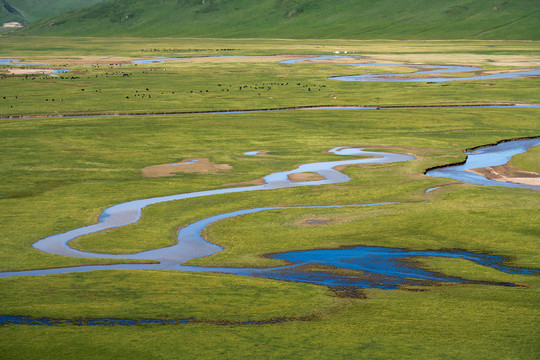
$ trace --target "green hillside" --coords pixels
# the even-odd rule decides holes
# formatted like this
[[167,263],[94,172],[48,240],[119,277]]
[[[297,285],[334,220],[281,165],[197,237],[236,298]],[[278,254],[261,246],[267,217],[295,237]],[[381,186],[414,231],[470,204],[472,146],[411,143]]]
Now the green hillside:
[[9,4],[6,0],[0,0],[0,23],[15,21],[18,22],[25,23],[25,20],[21,13],[16,9]]
[[540,39],[540,8],[537,0],[381,0],[158,0],[151,1],[138,0],[110,0],[47,20],[38,22],[14,34],[48,35],[129,36],[234,37],[296,38],[415,39]]
[[0,22],[17,21],[26,24],[42,19],[59,15],[76,9],[93,5],[106,0],[0,0]]

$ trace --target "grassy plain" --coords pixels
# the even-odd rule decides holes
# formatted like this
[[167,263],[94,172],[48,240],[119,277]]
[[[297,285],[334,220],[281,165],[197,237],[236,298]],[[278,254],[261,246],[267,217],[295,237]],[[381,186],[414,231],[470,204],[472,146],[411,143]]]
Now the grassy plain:
[[525,153],[520,154],[515,156],[511,159],[511,164],[520,169],[526,170],[527,171],[536,172],[540,173],[540,147],[537,146],[530,149]]
[[[92,65],[89,56],[98,57],[104,62],[125,58],[194,55],[186,49],[205,49],[196,55],[249,55],[326,53],[345,49],[382,58],[436,57],[451,64],[463,54],[489,70],[512,68],[511,60],[534,63],[540,52],[536,42],[504,42],[280,41],[276,40],[104,39],[0,38],[1,57],[22,58],[24,62],[66,60],[76,79],[52,79],[44,74],[28,80],[23,76],[7,76],[0,79],[0,163],[0,222],[2,227],[0,265],[2,271],[58,267],[103,262],[98,260],[67,258],[41,253],[30,246],[38,239],[95,222],[103,208],[130,200],[224,187],[311,162],[336,159],[325,151],[336,146],[363,146],[376,150],[415,154],[416,160],[407,163],[350,167],[343,170],[354,180],[337,186],[310,187],[223,195],[159,204],[145,209],[140,223],[75,240],[75,246],[85,250],[123,253],[166,246],[174,242],[177,229],[204,217],[231,211],[262,206],[348,204],[399,201],[403,204],[371,208],[345,209],[281,210],[243,216],[214,224],[205,231],[209,240],[227,247],[225,252],[191,262],[195,265],[269,266],[277,263],[260,255],[272,252],[362,244],[421,249],[455,248],[508,256],[510,265],[540,268],[538,191],[475,186],[423,175],[426,168],[464,160],[463,150],[509,138],[539,136],[538,109],[423,109],[298,111],[236,114],[119,117],[5,118],[9,116],[221,110],[316,105],[350,105],[420,105],[507,102],[539,103],[538,79],[467,81],[445,84],[392,84],[344,83],[327,80],[327,76],[391,70],[342,67],[326,64],[280,65],[266,59],[228,59],[142,65]],[[444,259],[423,259],[427,268],[469,279],[518,282],[523,287],[448,285],[432,286],[426,292],[365,290],[366,299],[341,298],[325,287],[225,275],[145,271],[108,271],[0,280],[0,314],[60,317],[190,318],[213,321],[238,321],[292,318],[286,323],[262,325],[187,324],[178,326],[96,327],[38,327],[9,325],[0,327],[0,349],[8,358],[353,358],[537,358],[539,353],[537,330],[540,317],[538,277],[506,274],[464,261]],[[141,169],[153,165],[178,162],[190,158],[208,158],[215,163],[232,165],[233,169],[206,173],[185,173],[163,178],[141,177]],[[302,86],[275,86],[263,95],[248,86],[263,83],[298,83]],[[265,155],[252,157],[242,153],[252,150],[266,150]],[[308,92],[302,85],[315,85],[322,90]],[[522,158],[535,159],[536,148]],[[310,225],[312,219],[325,221],[323,225]],[[425,190],[438,186],[443,187],[426,195]],[[232,85],[229,92],[222,92],[223,85]],[[163,49],[156,52],[141,51],[150,48]],[[238,49],[222,53],[218,48]]]
[[[216,40],[201,44],[199,40],[170,40],[169,44],[164,39],[154,41],[144,40],[73,38],[6,38],[2,39],[3,52],[13,57],[23,59],[22,63],[54,63],[53,68],[74,70],[57,78],[46,75],[0,77],[0,116],[121,113],[182,112],[270,108],[327,105],[421,105],[536,102],[535,80],[527,79],[429,84],[425,83],[396,83],[344,82],[326,79],[331,76],[364,74],[370,72],[400,72],[413,70],[393,67],[360,67],[319,64],[278,64],[274,58],[249,58],[199,59],[161,64],[140,64],[136,66],[125,64],[126,59],[168,57],[229,55],[327,54],[337,51],[361,54],[368,63],[372,56],[383,63],[385,53],[395,62],[421,63],[420,57],[438,55],[431,64],[460,63],[460,54],[470,59],[469,65],[477,65],[486,70],[494,71],[536,66],[540,56],[535,42],[494,42],[486,43],[471,41],[443,42],[366,42],[317,40],[316,44],[294,41],[262,40],[258,41]],[[227,51],[215,51],[218,49],[234,49]],[[101,65],[89,66],[97,61]]]

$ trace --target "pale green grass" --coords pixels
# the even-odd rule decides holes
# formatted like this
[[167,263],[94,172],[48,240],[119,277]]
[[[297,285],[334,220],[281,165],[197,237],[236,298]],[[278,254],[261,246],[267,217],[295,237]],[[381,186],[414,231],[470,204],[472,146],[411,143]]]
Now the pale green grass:
[[519,154],[511,158],[510,164],[520,169],[528,171],[540,173],[540,146],[535,146],[530,149],[525,153]]

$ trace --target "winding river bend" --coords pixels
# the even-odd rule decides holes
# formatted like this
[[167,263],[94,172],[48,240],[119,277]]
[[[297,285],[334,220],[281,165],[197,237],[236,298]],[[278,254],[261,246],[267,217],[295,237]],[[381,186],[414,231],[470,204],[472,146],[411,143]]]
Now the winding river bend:
[[[504,257],[457,251],[414,251],[376,247],[356,247],[348,249],[292,252],[271,255],[277,259],[287,260],[291,265],[269,269],[212,268],[181,265],[190,259],[210,255],[222,250],[219,246],[205,241],[200,234],[203,229],[216,221],[236,216],[266,211],[300,208],[358,207],[375,206],[395,206],[397,203],[384,203],[293,207],[270,207],[241,210],[204,219],[189,225],[179,231],[177,244],[170,247],[130,254],[116,255],[85,252],[70,248],[69,241],[82,236],[135,223],[139,220],[143,209],[147,206],[164,202],[222,194],[281,189],[291,187],[326,185],[350,181],[349,177],[334,169],[339,166],[360,164],[401,162],[414,160],[412,156],[397,154],[365,151],[357,148],[337,147],[328,152],[343,156],[371,156],[363,159],[351,159],[302,165],[295,169],[271,174],[264,177],[265,185],[228,188],[173,195],[132,201],[116,205],[104,210],[97,223],[39,240],[33,246],[40,251],[69,257],[139,260],[155,260],[159,264],[126,264],[87,266],[30,271],[0,273],[0,277],[41,275],[109,269],[142,269],[217,272],[249,276],[256,276],[334,286],[375,287],[387,289],[395,289],[408,285],[424,285],[436,281],[459,282],[474,282],[430,272],[408,266],[406,262],[417,257],[438,256],[465,259],[506,272],[526,274],[538,274],[539,270],[529,270],[503,266]],[[540,143],[539,139],[510,142],[468,153],[467,163],[461,165],[431,170],[426,175],[444,177],[479,185],[500,186],[539,189],[540,187],[492,181],[467,171],[467,169],[505,164],[514,155]],[[478,76],[424,78],[436,74],[454,74],[478,71],[478,67],[404,64],[370,63],[332,63],[336,65],[411,67],[422,70],[413,73],[333,77],[332,80],[355,81],[401,82],[406,81],[441,82],[463,80],[496,79],[540,75],[540,68]],[[280,61],[284,64],[294,64],[309,61],[340,60],[351,56],[325,55]],[[320,175],[324,180],[296,182],[289,181],[289,174],[314,172]],[[380,109],[377,107],[344,107],[324,108],[298,108],[293,110],[359,110]],[[183,59],[178,57],[132,61],[133,65]],[[294,109],[267,109],[263,110],[231,111],[217,113],[240,113],[256,111],[288,111]],[[329,268],[356,271],[356,275],[343,276]],[[14,65],[17,59],[0,59],[0,65]],[[537,105],[510,105],[510,107],[540,107]],[[244,153],[249,156],[258,155],[255,151]],[[213,112],[201,112],[195,114],[208,114]],[[489,107],[484,105],[476,106],[469,107]]]
[[[482,70],[478,67],[445,65],[398,64],[371,62],[369,63],[332,63],[335,65],[343,65],[365,67],[383,66],[388,67],[403,67],[424,69],[413,73],[372,74],[345,76],[330,77],[331,80],[350,81],[390,82],[429,82],[438,83],[452,81],[475,80],[487,80],[513,78],[536,75],[540,75],[540,67],[534,67],[530,69],[513,72],[503,71],[496,74],[490,74],[475,76],[449,77],[425,77],[425,75],[466,73]],[[332,55],[324,55],[298,59],[281,61],[280,63],[293,64],[308,61],[333,60],[350,58],[350,56]],[[361,58],[358,56],[353,56],[353,58]]]
[[[426,78],[425,75],[466,73],[482,70],[478,67],[449,65],[400,64],[371,62],[367,63],[349,63],[345,62],[341,63],[333,63],[333,65],[341,65],[365,67],[383,66],[388,67],[405,67],[419,69],[423,69],[412,73],[378,74],[376,75],[371,74],[361,75],[330,77],[331,80],[350,81],[402,82],[440,82],[470,80],[488,80],[512,78],[540,75],[540,67],[532,67],[526,70],[510,71],[502,71],[499,73],[474,76]],[[362,56],[346,55],[312,55],[304,58],[279,61],[279,63],[286,64],[296,64],[308,61],[318,61],[348,59],[360,59]],[[160,58],[137,60],[131,61],[132,64],[140,64],[163,63],[169,61],[192,59],[233,58],[238,56],[205,56],[201,57],[188,57]],[[272,55],[267,55],[253,56],[248,57],[268,57]],[[284,56],[282,55],[274,55],[275,56]]]
[[[289,265],[267,269],[194,267],[181,265],[190,259],[213,254],[224,249],[219,246],[205,241],[201,235],[202,230],[216,221],[242,215],[272,210],[381,206],[393,206],[397,203],[385,203],[289,207],[268,207],[240,210],[200,220],[181,229],[178,233],[178,243],[174,246],[132,254],[119,255],[91,253],[72,249],[68,243],[77,237],[112,228],[124,226],[139,221],[143,207],[164,202],[219,194],[280,189],[289,187],[312,186],[347,182],[351,179],[334,167],[346,165],[411,161],[413,157],[409,155],[365,151],[359,148],[337,147],[328,152],[343,156],[372,156],[368,158],[344,160],[306,164],[292,170],[274,173],[264,177],[265,185],[219,189],[139,200],[116,205],[103,211],[99,223],[41,239],[33,245],[36,249],[49,253],[66,256],[88,258],[129,259],[157,260],[160,264],[130,264],[102,265],[15,272],[0,273],[0,277],[41,275],[111,269],[169,270],[228,273],[239,275],[271,278],[281,280],[304,282],[335,287],[349,287],[399,289],[405,286],[423,286],[442,281],[514,286],[509,283],[494,283],[468,280],[431,272],[417,267],[411,267],[409,261],[421,257],[432,256],[464,259],[505,272],[517,274],[540,274],[540,270],[526,269],[504,266],[505,258],[501,256],[480,254],[455,250],[445,251],[435,250],[415,251],[378,247],[359,246],[347,249],[300,251],[270,255],[274,258],[289,261]],[[509,142],[486,148],[471,154],[461,169],[453,169],[451,173],[466,173],[465,168],[499,164],[506,159],[540,143],[540,138]],[[315,181],[291,182],[288,175],[313,171],[325,179]],[[487,185],[508,187],[508,183],[488,181]],[[335,269],[353,271],[345,276]],[[436,176],[445,176],[445,169],[441,169],[443,175],[436,172]],[[492,154],[486,157],[478,154]],[[457,178],[467,181],[467,177]],[[521,186],[531,188],[539,187]]]
[[[483,284],[506,286],[516,286],[515,284],[468,280],[428,271],[418,266],[411,266],[411,261],[425,257],[442,257],[463,259],[507,273],[539,275],[540,270],[511,267],[504,264],[508,260],[502,256],[481,254],[457,250],[416,250],[359,246],[348,248],[288,252],[270,255],[271,258],[287,261],[289,265],[270,269],[224,268],[195,267],[181,265],[190,259],[213,254],[224,249],[217,245],[206,242],[201,235],[202,230],[216,221],[242,215],[267,211],[301,208],[318,208],[400,206],[396,203],[385,203],[292,207],[269,207],[240,210],[203,219],[187,226],[178,232],[178,243],[174,246],[134,254],[118,255],[89,253],[71,249],[69,241],[81,236],[134,223],[140,219],[143,207],[163,202],[228,193],[269,190],[300,186],[313,186],[346,182],[349,178],[335,169],[336,166],[345,165],[410,161],[414,158],[406,155],[364,151],[358,148],[338,147],[329,151],[337,155],[358,156],[373,156],[368,159],[352,159],[303,165],[293,170],[266,175],[264,185],[204,191],[138,200],[116,205],[103,211],[98,223],[41,239],[33,245],[36,249],[53,254],[83,258],[134,259],[156,260],[159,264],[130,264],[102,265],[0,273],[0,277],[29,276],[116,269],[170,270],[226,273],[324,285],[338,289],[359,288],[401,289],[409,287],[425,286],[440,282]],[[449,178],[478,185],[497,186],[540,189],[538,187],[492,181],[467,171],[467,169],[505,164],[514,155],[540,144],[540,139],[509,142],[469,152],[465,164],[430,170],[427,175]],[[332,80],[353,81],[403,82],[407,81],[437,82],[510,78],[540,74],[540,67],[514,72],[478,76],[423,78],[434,74],[470,72],[480,70],[474,67],[369,63],[365,64],[343,63],[335,65],[412,67],[423,69],[414,73],[333,77]],[[51,326],[61,324],[84,325],[104,325],[183,324],[200,322],[195,319],[58,319],[0,315],[0,325],[9,324],[40,325]],[[303,172],[317,172],[324,180],[291,183],[287,175]],[[371,110],[379,107],[335,107],[331,108],[298,108],[294,110]],[[283,61],[290,64],[304,61],[337,59],[346,57],[333,55]],[[291,321],[291,319],[278,319],[269,321],[244,322],[239,324],[263,324]],[[16,63],[16,59],[0,59],[0,65],[12,65]],[[537,105],[503,105],[502,107],[540,107]],[[288,111],[293,109],[251,110],[254,111]],[[245,152],[248,157],[257,155],[258,151]],[[156,59],[163,62],[174,59]],[[492,107],[472,105],[467,107]],[[157,61],[153,59],[140,63]]]
[[[439,74],[465,74],[481,70],[481,68],[468,66],[408,64],[379,63],[375,62],[365,63],[340,63],[336,62],[331,65],[342,65],[365,67],[384,66],[413,68],[422,70],[410,73],[378,74],[372,74],[345,76],[330,77],[329,80],[348,81],[399,82],[424,82],[437,83],[453,81],[474,80],[490,80],[536,76],[540,75],[540,67],[534,67],[513,71],[503,70],[496,74],[490,74],[474,76],[448,77],[424,77]],[[287,108],[212,111],[190,112],[138,113],[100,114],[81,115],[73,114],[49,116],[12,116],[16,118],[54,118],[71,117],[75,118],[96,117],[139,116],[222,114],[301,110],[307,111],[330,110],[366,110],[433,108],[540,108],[539,104],[461,104],[457,105],[437,105],[417,106],[413,105],[395,106],[314,106]],[[346,59],[354,58],[358,59],[362,56],[338,55],[313,55],[302,58],[298,58],[280,61],[283,64],[297,64],[305,62]],[[202,57],[189,57],[159,58],[136,60],[130,62],[135,65],[157,63],[163,63],[169,61],[178,61],[192,59],[234,58],[239,56],[204,56]],[[22,65],[19,59],[0,58],[0,65]],[[282,57],[288,55],[252,55],[247,57],[259,58],[264,57]],[[55,73],[64,73],[72,70],[46,69],[54,72],[49,76],[59,76]]]

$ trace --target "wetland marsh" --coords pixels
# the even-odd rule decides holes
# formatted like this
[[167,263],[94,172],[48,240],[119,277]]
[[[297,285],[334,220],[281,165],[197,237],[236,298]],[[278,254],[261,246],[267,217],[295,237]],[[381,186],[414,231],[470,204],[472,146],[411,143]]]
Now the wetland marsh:
[[[470,66],[477,76],[535,68],[539,56],[536,42],[423,42],[329,41],[265,41],[161,39],[151,45],[156,48],[227,48],[229,57],[129,64],[130,59],[144,59],[149,40],[73,39],[51,51],[55,39],[1,39],[5,46],[0,56],[73,71],[61,76],[1,74],[2,166],[1,170],[2,274],[40,274],[1,278],[1,348],[13,358],[80,356],[83,351],[91,358],[104,358],[116,352],[120,357],[156,357],[180,351],[187,357],[299,358],[313,353],[322,358],[401,357],[535,358],[537,354],[538,295],[540,254],[538,247],[538,189],[469,184],[453,178],[425,176],[425,170],[467,161],[464,150],[509,139],[539,137],[537,77],[488,78],[435,82],[334,81],[335,76],[411,74],[425,64]],[[212,251],[159,264],[162,258],[139,256],[160,248],[165,258],[187,228]],[[313,61],[295,64],[279,63],[284,58],[254,55],[295,54],[298,60],[312,54],[326,54],[345,47],[368,62],[358,66]],[[507,155],[513,170],[536,172],[537,140],[530,141],[520,156]],[[31,246],[39,239],[52,238],[65,234],[53,255]],[[143,169],[161,164],[176,170],[161,177],[144,176]],[[406,162],[372,162],[385,153],[401,154]],[[324,177],[292,181],[287,170]],[[110,215],[125,204],[140,204],[118,218]],[[15,325],[18,321],[46,323],[49,317],[54,327]],[[250,109],[306,108],[312,111],[249,111]],[[180,51],[157,53],[157,57],[186,57]],[[96,320],[101,325],[132,323],[139,326],[83,326]],[[384,251],[391,260],[373,260],[376,251]],[[377,264],[392,271],[386,275],[373,268]],[[180,171],[197,165],[207,171]],[[323,170],[304,164],[326,164]],[[453,62],[458,58],[471,60],[466,64]],[[336,162],[336,152],[347,159]],[[203,268],[221,273],[199,272]]]

